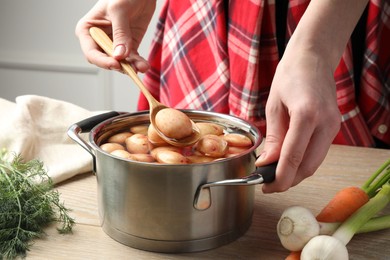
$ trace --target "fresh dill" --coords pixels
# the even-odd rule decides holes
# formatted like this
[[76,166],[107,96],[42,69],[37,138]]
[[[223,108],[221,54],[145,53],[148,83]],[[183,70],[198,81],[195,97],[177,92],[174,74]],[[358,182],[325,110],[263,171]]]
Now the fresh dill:
[[60,201],[60,195],[57,191],[53,189],[54,185],[51,179],[47,173],[42,162],[38,160],[33,160],[25,162],[20,155],[12,154],[2,150],[0,153],[0,259],[14,259],[17,257],[25,257],[27,252],[32,244],[33,239],[42,237],[44,234],[44,228],[52,222],[57,222],[61,224],[57,228],[58,232],[63,234],[72,232],[72,228],[75,220],[68,215],[69,210]]

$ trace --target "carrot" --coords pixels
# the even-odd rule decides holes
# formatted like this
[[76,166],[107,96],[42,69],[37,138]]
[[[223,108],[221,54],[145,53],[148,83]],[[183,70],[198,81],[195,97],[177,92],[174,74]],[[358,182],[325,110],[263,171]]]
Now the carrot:
[[[390,159],[385,163],[360,187],[353,186],[344,188],[337,192],[334,196],[316,217],[317,221],[330,223],[337,222],[342,223],[358,209],[369,201],[378,191],[384,184],[390,180]],[[286,258],[286,260],[300,260],[301,251],[290,252],[290,253]]]
[[300,260],[301,252],[302,251],[292,251],[286,258],[286,260]]
[[345,220],[364,204],[367,203],[370,198],[366,192],[361,188],[352,186],[344,188],[335,194],[333,198],[322,210],[316,217],[319,222],[342,222]]

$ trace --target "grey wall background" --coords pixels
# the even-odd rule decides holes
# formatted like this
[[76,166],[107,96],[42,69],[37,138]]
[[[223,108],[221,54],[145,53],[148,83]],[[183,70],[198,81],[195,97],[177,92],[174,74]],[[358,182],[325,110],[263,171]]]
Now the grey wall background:
[[[139,92],[137,88],[128,77],[117,72],[113,72],[100,69],[86,61],[81,51],[78,40],[74,33],[76,22],[97,2],[94,0],[0,0],[0,97],[12,101],[19,95],[33,94],[45,96],[70,102],[90,110],[100,110],[135,111]],[[147,57],[157,18],[162,2],[157,0],[157,9],[139,51],[143,56]]]

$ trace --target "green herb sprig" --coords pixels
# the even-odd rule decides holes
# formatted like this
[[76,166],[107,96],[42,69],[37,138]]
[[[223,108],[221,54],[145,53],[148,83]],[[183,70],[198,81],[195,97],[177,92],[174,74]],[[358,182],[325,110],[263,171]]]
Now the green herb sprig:
[[32,160],[25,163],[21,155],[11,154],[3,150],[0,153],[0,259],[13,259],[19,256],[24,257],[32,244],[33,239],[42,237],[45,234],[43,229],[52,222],[59,222],[60,226],[56,229],[63,234],[72,232],[72,227],[75,223],[73,218],[68,215],[69,211],[60,200],[58,191],[53,189],[54,185],[51,179],[47,173],[42,162],[38,160]]

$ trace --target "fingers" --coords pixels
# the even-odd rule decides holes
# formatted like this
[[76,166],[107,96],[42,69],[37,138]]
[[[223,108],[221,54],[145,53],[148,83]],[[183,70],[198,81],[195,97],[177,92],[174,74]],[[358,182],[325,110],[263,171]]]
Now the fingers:
[[340,129],[341,121],[341,116],[335,104],[334,110],[330,109],[322,117],[321,123],[316,127],[311,137],[307,147],[305,153],[304,157],[299,167],[298,171],[292,184],[293,187],[309,176],[313,175],[325,158],[329,149],[329,148]]
[[129,6],[127,1],[117,1],[110,6],[109,14],[116,14],[111,17],[112,29],[112,33],[114,53],[114,58],[118,60],[122,60],[129,56],[131,51],[132,45],[131,39],[132,39],[131,31],[129,23]]
[[256,161],[256,166],[263,166],[274,162],[278,160],[280,156],[280,153],[284,139],[288,129],[288,124],[289,118],[285,115],[286,113],[282,105],[272,106],[274,104],[271,102],[268,103],[272,104],[267,106],[267,115],[271,115],[267,117],[267,134],[265,138],[264,147],[260,153],[260,157]]
[[283,141],[277,129],[278,125],[271,121],[270,132],[270,136],[278,136],[278,138],[271,138],[279,141],[275,142],[266,142],[264,148],[266,164],[270,163],[278,153],[281,141],[282,142],[278,164],[276,171],[276,177],[274,183],[264,184],[262,188],[264,193],[280,192],[288,190],[291,187],[296,185],[306,178],[314,174],[326,156],[328,150],[333,140],[339,129],[340,124],[338,118],[340,118],[336,113],[332,114],[331,119],[327,120],[318,116],[318,113],[302,112],[298,115],[294,113],[291,115],[289,127]]
[[[292,115],[288,130],[285,135],[284,139],[279,138],[283,144],[274,145],[264,146],[264,149],[267,155],[270,154],[275,157],[279,150],[280,154],[276,174],[275,181],[272,183],[263,185],[263,192],[266,193],[286,191],[288,189],[292,186],[302,161],[305,155],[305,152],[311,137],[314,130],[313,124],[308,124],[300,119],[305,117],[299,117]],[[274,128],[277,128],[277,125],[270,127],[271,135],[273,135]],[[281,146],[281,149],[278,148]]]
[[131,62],[131,64],[135,70],[141,72],[141,73],[145,73],[150,67],[149,63],[144,59],[141,56],[137,55],[134,60],[134,61]]
[[295,186],[301,182],[305,179],[313,175],[325,158],[334,137],[328,139],[324,131],[315,131],[310,140],[306,149],[305,154],[298,169],[294,179],[291,185],[291,187]]
[[80,20],[76,27],[76,34],[79,39],[81,48],[85,56],[89,63],[94,64],[100,67],[105,69],[116,70],[120,70],[121,68],[120,64],[118,61],[102,52],[99,46],[95,42],[91,36],[89,32],[89,28],[93,26],[85,21],[84,20]]
[[[136,40],[134,37],[132,30],[141,30],[143,33],[146,30],[147,25],[141,28],[136,23],[141,19],[150,20],[152,13],[152,7],[148,17],[139,12],[142,8],[140,7],[136,8],[140,3],[135,4],[131,1],[125,0],[118,0],[114,1],[99,1],[78,23],[76,27],[76,35],[78,36],[82,50],[87,60],[91,63],[105,69],[121,71],[121,66],[119,61],[125,59],[131,64],[135,71],[146,72],[149,68],[149,63],[137,53],[138,44],[143,36],[142,32]],[[93,40],[89,33],[89,28],[96,26],[104,30],[107,34],[112,37],[113,43],[113,58],[106,55]]]

